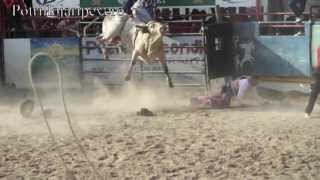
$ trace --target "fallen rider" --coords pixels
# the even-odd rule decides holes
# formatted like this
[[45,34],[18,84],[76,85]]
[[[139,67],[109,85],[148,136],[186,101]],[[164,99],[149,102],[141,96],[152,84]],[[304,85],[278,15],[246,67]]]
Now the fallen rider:
[[228,85],[224,85],[221,89],[220,93],[216,95],[212,96],[200,96],[191,98],[190,103],[192,108],[213,108],[217,109],[222,108],[227,108],[231,106],[231,100],[233,99],[232,105],[237,106],[243,106],[243,99],[249,90],[254,90],[254,95],[258,98],[255,88],[258,83],[256,79],[252,77],[248,76],[243,76],[233,81]]
[[222,108],[226,108],[230,107],[231,99],[232,95],[231,88],[226,86],[223,86],[220,93],[216,95],[212,96],[200,96],[191,98],[190,103],[191,107],[194,108],[213,108],[217,109]]

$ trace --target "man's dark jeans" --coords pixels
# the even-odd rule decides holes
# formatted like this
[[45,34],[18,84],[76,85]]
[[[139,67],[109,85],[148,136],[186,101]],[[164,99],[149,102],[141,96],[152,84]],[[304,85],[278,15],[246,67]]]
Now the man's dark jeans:
[[303,13],[305,9],[306,3],[307,0],[289,0],[289,6],[292,10],[294,13],[296,17],[300,17]]
[[132,15],[132,11],[131,8],[134,4],[136,1],[137,0],[128,0],[124,6],[123,9],[123,11],[129,15]]
[[320,92],[320,75],[318,75],[315,77],[316,79],[314,84],[312,84],[311,89],[311,94],[309,98],[308,104],[305,110],[305,113],[310,114],[313,110],[315,103]]

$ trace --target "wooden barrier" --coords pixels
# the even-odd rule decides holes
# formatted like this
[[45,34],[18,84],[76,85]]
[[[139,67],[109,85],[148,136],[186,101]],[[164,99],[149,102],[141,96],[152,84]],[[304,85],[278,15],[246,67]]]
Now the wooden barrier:
[[288,77],[280,76],[267,76],[257,75],[253,75],[257,80],[262,81],[276,82],[287,83],[300,83],[309,84],[311,83],[311,79],[307,77],[296,77],[292,76]]

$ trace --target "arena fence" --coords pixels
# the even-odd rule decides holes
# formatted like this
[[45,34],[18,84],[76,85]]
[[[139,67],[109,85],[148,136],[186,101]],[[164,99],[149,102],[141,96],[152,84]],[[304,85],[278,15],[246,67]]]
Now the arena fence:
[[[207,83],[206,72],[206,67],[204,45],[204,34],[200,32],[198,33],[167,33],[164,39],[167,64],[175,86],[186,86],[205,87]],[[84,82],[94,82],[94,79],[99,79],[103,84],[111,86],[116,85],[123,85],[124,83],[123,77],[130,63],[130,55],[124,50],[120,46],[108,45],[105,46],[109,53],[109,60],[103,60],[100,49],[95,40],[96,34],[88,34],[87,31],[92,25],[103,23],[94,21],[81,22],[84,27],[82,33],[80,49]],[[133,74],[133,80],[149,84],[158,84],[159,82],[166,83],[164,74],[160,65],[157,61],[155,61],[150,65],[141,63],[135,67]],[[201,20],[195,22],[199,23],[203,26]],[[190,25],[196,21],[190,22]]]
[[[230,36],[233,39],[224,39],[229,42],[228,46],[231,47],[230,53],[224,55],[231,55],[236,67],[235,73],[243,71],[246,72],[246,67],[253,68],[254,72],[261,76],[297,77],[307,77],[311,71],[309,66],[319,64],[318,56],[319,52],[318,40],[319,23],[315,20],[319,17],[316,13],[316,7],[311,7],[309,17],[313,20],[300,25],[287,21],[260,21],[242,22],[232,21],[233,14],[222,14],[221,16],[231,15],[232,32]],[[219,34],[209,37],[210,33],[201,33],[200,31],[204,26],[202,20],[207,20],[211,17],[207,17],[200,20],[184,20],[168,21],[169,27],[172,26],[173,32],[166,35],[172,39],[167,38],[166,47],[167,56],[170,72],[174,75],[173,80],[184,86],[203,86],[208,84],[208,77],[212,78],[216,76],[209,73],[210,69],[213,59],[223,59],[226,57],[216,58],[211,58],[220,54],[217,50],[214,55],[207,52],[212,52],[212,47],[219,51],[219,45],[224,44]],[[117,46],[109,46],[107,47],[111,53],[110,60],[106,61],[103,59],[95,40],[97,33],[96,27],[101,27],[101,22],[96,22],[99,18],[97,17],[95,21],[82,21],[71,35],[79,37],[81,68],[81,75],[84,79],[92,77],[99,77],[94,79],[101,79],[102,83],[119,85],[123,85],[123,75],[129,62],[129,59],[125,50]],[[160,79],[165,84],[165,80],[161,69],[157,64],[136,66],[135,73],[135,80],[146,82]],[[258,15],[263,20],[265,16],[291,16],[293,13],[267,13],[259,12]],[[303,35],[298,37],[292,36],[298,31],[302,31]],[[291,44],[294,44],[300,47],[292,52]],[[69,18],[76,21],[80,17],[71,17]],[[274,49],[279,43],[282,47]],[[53,34],[52,29],[42,31],[47,31]],[[288,52],[289,56],[285,56],[283,52]],[[237,14],[233,17],[242,16],[242,14]],[[205,41],[209,38],[208,42],[213,43],[210,45]],[[205,51],[204,47],[208,47],[209,51]],[[188,27],[193,27],[193,29],[185,29]],[[303,57],[297,60],[296,57]],[[243,14],[244,17],[249,14]],[[10,33],[8,30],[4,33]],[[34,19],[42,19],[34,17]],[[60,33],[57,37],[61,37]],[[41,20],[48,20],[44,18]]]

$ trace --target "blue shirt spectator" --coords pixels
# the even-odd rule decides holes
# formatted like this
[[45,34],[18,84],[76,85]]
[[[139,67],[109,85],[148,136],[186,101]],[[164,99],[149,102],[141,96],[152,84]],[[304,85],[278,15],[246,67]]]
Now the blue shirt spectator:
[[131,9],[132,7],[136,1],[137,0],[128,0],[125,4],[123,8],[124,12],[129,15],[132,15],[132,10]]
[[294,13],[296,17],[296,22],[300,22],[304,19],[303,18],[302,16],[305,9],[306,4],[307,0],[289,0],[289,6],[292,10]]

